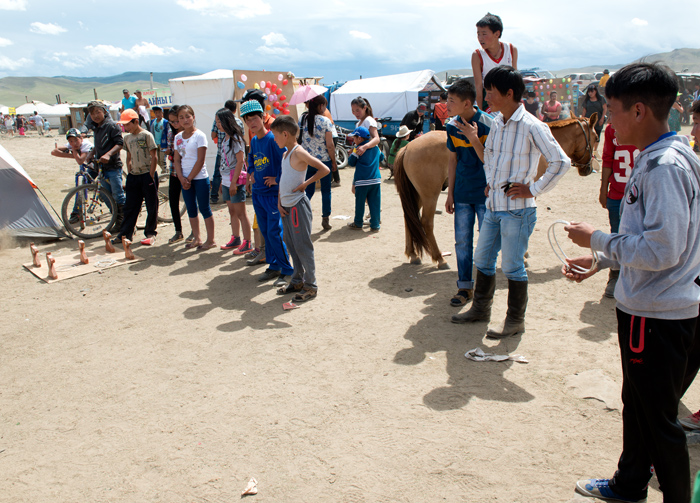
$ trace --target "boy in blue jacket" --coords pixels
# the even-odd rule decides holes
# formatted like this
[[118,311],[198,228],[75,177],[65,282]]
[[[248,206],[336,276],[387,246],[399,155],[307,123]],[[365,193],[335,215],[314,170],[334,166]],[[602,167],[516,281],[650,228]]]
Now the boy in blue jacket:
[[150,121],[148,128],[153,136],[157,146],[158,146],[157,155],[157,160],[163,174],[168,172],[165,159],[165,153],[168,149],[168,143],[167,139],[169,127],[169,122],[164,116],[162,107],[158,106],[155,106],[151,108],[154,112],[155,118]]
[[249,129],[254,135],[251,140],[248,161],[248,175],[253,189],[252,201],[259,228],[265,241],[268,269],[257,279],[262,282],[279,277],[274,284],[277,288],[286,286],[293,271],[282,236],[283,230],[282,220],[278,207],[278,197],[282,158],[285,151],[276,144],[273,133],[266,129],[263,120],[263,108],[257,100],[251,100],[241,104],[240,113]]
[[[380,228],[381,198],[380,186],[381,180],[379,165],[384,158],[383,154],[378,146],[366,150],[360,157],[356,153],[356,149],[349,157],[349,165],[355,167],[355,173],[352,186],[352,191],[356,199],[355,215],[354,221],[348,224],[349,228],[358,230],[362,229],[363,223],[365,201],[367,201],[370,213],[370,227],[372,232],[378,232]],[[369,130],[364,127],[357,127],[350,135],[357,147],[368,142],[370,138]]]
[[[615,501],[646,502],[649,481],[655,472],[665,502],[690,502],[690,467],[685,433],[677,419],[679,401],[686,387],[689,353],[694,341],[700,295],[698,272],[700,268],[700,165],[686,138],[670,131],[667,120],[678,91],[676,76],[670,68],[658,64],[635,63],[618,70],[606,83],[606,94],[618,144],[635,145],[640,151],[622,201],[619,234],[607,234],[584,222],[574,222],[565,228],[575,244],[598,252],[599,266],[588,274],[579,274],[566,267],[563,272],[568,278],[578,281],[588,278],[601,268],[612,267],[621,269],[614,293],[617,304],[618,336],[622,363],[623,443],[617,471],[611,479],[588,479],[577,482],[576,491],[586,496]],[[590,268],[593,260],[589,256],[569,260],[571,264]]]

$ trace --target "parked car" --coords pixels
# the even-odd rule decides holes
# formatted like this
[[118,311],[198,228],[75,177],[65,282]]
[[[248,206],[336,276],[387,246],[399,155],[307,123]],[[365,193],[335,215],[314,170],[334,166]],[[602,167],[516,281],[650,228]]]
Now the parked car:
[[572,73],[574,74],[569,74],[563,77],[571,79],[571,84],[578,84],[580,90],[588,86],[592,82],[600,80],[596,79],[593,73]]
[[555,79],[556,77],[550,72],[546,70],[535,69],[533,70],[520,70],[519,74],[520,73],[523,78],[527,77],[540,79]]

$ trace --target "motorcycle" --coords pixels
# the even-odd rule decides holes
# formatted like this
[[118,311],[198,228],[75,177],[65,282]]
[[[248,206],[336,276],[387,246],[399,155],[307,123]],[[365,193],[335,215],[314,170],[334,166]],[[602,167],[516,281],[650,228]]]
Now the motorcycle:
[[[338,140],[336,146],[336,160],[338,169],[344,169],[348,164],[349,156],[352,152],[354,148],[354,143],[347,135],[353,131],[336,125],[335,127],[338,135]],[[383,118],[376,119],[380,142],[378,146],[384,155],[384,159],[379,165],[385,169],[388,165],[388,159],[390,146],[393,139],[382,135],[383,124],[392,120],[391,116]]]

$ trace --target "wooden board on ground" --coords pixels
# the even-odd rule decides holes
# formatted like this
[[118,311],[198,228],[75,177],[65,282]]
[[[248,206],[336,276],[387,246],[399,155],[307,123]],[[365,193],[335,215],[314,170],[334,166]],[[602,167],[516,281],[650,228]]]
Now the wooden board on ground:
[[95,250],[86,250],[89,261],[88,265],[80,263],[80,254],[76,249],[75,253],[70,252],[59,255],[53,254],[58,278],[54,280],[48,276],[48,266],[45,252],[40,252],[41,261],[42,261],[41,267],[36,267],[31,261],[22,265],[38,278],[47,283],[52,283],[99,271],[119,266],[138,262],[145,259],[137,256],[131,260],[127,260],[124,256],[124,252],[118,248],[116,253],[106,253],[102,246]]

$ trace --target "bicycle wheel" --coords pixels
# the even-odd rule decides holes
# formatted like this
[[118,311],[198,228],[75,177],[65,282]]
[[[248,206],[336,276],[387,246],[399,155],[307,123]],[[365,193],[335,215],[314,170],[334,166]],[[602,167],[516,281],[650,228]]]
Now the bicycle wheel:
[[388,140],[385,138],[381,138],[379,148],[380,146],[380,149],[384,155],[384,159],[380,164],[381,167],[388,167],[388,159],[390,148]]
[[339,169],[345,168],[348,164],[348,153],[343,144],[337,145],[335,150],[337,167]]
[[[169,195],[169,186],[171,175],[164,173],[159,176],[158,199],[158,222],[171,223],[173,222],[172,215],[170,210]],[[182,199],[180,210],[180,215],[183,216],[186,211],[186,207]]]
[[111,195],[98,184],[86,184],[75,187],[68,192],[62,204],[62,217],[67,230],[81,238],[90,239],[102,236],[104,230],[110,231],[117,217],[116,204]]

